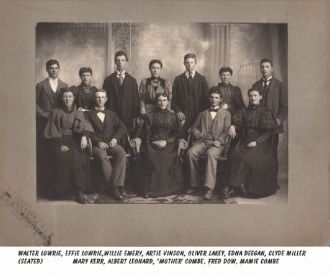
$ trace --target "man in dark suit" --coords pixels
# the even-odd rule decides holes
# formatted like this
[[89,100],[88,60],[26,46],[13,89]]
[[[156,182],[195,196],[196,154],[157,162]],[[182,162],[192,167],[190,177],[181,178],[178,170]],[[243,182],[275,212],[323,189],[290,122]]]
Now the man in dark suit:
[[197,62],[196,61],[196,54],[191,53],[184,55],[184,64],[186,68],[185,72],[175,78],[172,91],[172,102],[171,106],[174,111],[177,115],[179,121],[184,122],[183,128],[185,132],[189,129],[196,119],[200,112],[207,108],[208,104],[208,86],[205,77],[200,74],[195,70]]
[[58,97],[59,93],[62,88],[66,88],[69,86],[65,82],[61,81],[58,77],[60,69],[60,66],[57,60],[52,59],[47,61],[46,65],[46,69],[49,77],[42,81],[37,84],[36,89],[36,100],[37,122],[37,134],[42,133],[47,119],[51,110],[59,106],[59,101]]
[[42,136],[43,131],[44,129],[51,110],[59,107],[59,101],[58,97],[61,89],[69,87],[65,82],[61,81],[58,77],[60,69],[60,65],[58,61],[54,59],[51,59],[46,62],[46,70],[49,77],[42,81],[37,84],[36,89],[36,124],[37,146],[37,187],[39,192],[44,193],[47,185],[52,177],[52,168],[51,161],[49,161],[47,149],[48,149],[46,140]]
[[[228,133],[228,130],[231,124],[231,116],[228,110],[224,109],[220,106],[221,100],[221,93],[218,86],[210,89],[210,107],[204,111],[200,113],[197,119],[190,129],[189,131],[195,139],[193,146],[188,151],[188,161],[190,173],[190,187],[186,193],[189,194],[194,194],[199,188],[200,180],[204,178],[203,186],[206,190],[204,197],[205,200],[211,200],[214,196],[214,192],[216,180],[217,160],[219,159],[221,152],[224,148],[225,143],[225,139]],[[206,165],[205,176],[200,176],[198,162],[199,159],[202,155],[206,155]]]
[[106,105],[109,109],[115,112],[122,120],[127,126],[129,131],[132,131],[133,126],[134,122],[137,117],[139,112],[139,108],[138,87],[136,79],[134,78],[125,71],[127,66],[128,58],[126,53],[122,51],[118,51],[115,55],[115,58],[114,58],[117,69],[115,72],[105,78],[103,85],[103,89],[105,89],[107,93],[107,96],[110,101]]
[[279,134],[284,132],[283,123],[286,119],[288,114],[288,100],[287,91],[282,82],[272,76],[273,74],[273,64],[271,60],[264,58],[260,62],[260,70],[263,77],[258,81],[252,85],[252,89],[257,90],[262,93],[262,104],[266,106],[273,114],[276,120],[278,127],[274,130],[274,134],[272,146],[274,154],[276,158],[277,167],[278,169],[278,158],[277,151],[279,139]]
[[[95,102],[96,104],[95,108],[85,113],[86,117],[94,129],[94,133],[89,134],[93,145],[92,150],[93,154],[100,165],[103,176],[107,186],[112,189],[113,197],[117,200],[123,200],[125,196],[124,185],[126,169],[126,154],[123,148],[117,142],[127,133],[127,128],[118,116],[113,112],[105,108],[105,104],[108,99],[105,90],[98,90],[95,94]],[[108,154],[114,156],[114,165],[113,168],[108,158]]]

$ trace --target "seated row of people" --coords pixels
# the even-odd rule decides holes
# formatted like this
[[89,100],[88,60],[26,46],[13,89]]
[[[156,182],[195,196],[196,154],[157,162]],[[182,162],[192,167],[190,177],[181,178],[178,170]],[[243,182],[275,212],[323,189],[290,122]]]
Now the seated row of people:
[[[209,200],[214,197],[217,161],[224,146],[224,139],[228,132],[233,139],[230,155],[230,186],[226,187],[223,192],[225,197],[233,196],[235,192],[253,193],[260,196],[275,193],[277,185],[277,171],[276,154],[278,139],[274,134],[281,126],[287,112],[287,105],[281,83],[272,77],[272,63],[268,60],[261,60],[260,69],[265,79],[261,89],[258,81],[249,93],[249,108],[245,108],[239,88],[231,85],[229,81],[232,74],[231,68],[220,68],[220,76],[223,82],[210,90],[210,94],[204,95],[207,90],[206,79],[195,71],[196,57],[192,54],[188,54],[183,58],[187,70],[175,79],[172,92],[169,82],[159,77],[159,72],[163,64],[158,60],[151,61],[149,66],[152,77],[141,81],[140,90],[136,97],[132,97],[137,87],[135,79],[123,69],[128,59],[126,53],[118,52],[115,57],[117,71],[105,79],[104,85],[105,91],[90,86],[91,68],[81,68],[80,73],[82,85],[58,92],[59,88],[67,87],[58,79],[59,63],[53,60],[49,61],[46,66],[50,78],[37,85],[37,138],[38,160],[46,161],[40,157],[40,149],[46,159],[56,164],[37,172],[48,180],[60,175],[53,188],[58,190],[62,185],[67,187],[62,193],[67,195],[73,189],[69,185],[71,179],[80,202],[90,201],[85,197],[94,191],[89,174],[87,153],[81,150],[78,155],[76,150],[86,148],[87,136],[90,136],[93,146],[93,154],[100,166],[103,177],[114,198],[121,201],[125,195],[124,187],[126,159],[125,151],[118,143],[127,131],[132,139],[131,145],[139,145],[139,139],[142,139],[141,162],[136,164],[138,175],[135,181],[139,183],[145,197],[165,195],[186,189],[188,194],[195,193],[199,187],[203,187],[204,199]],[[186,139],[188,134],[194,137],[194,144],[187,154],[189,173],[189,185],[185,184],[181,165],[177,154],[179,150],[187,147]],[[207,157],[205,178],[200,178],[198,167],[198,159],[204,153]],[[56,108],[56,97],[61,106],[50,113],[49,105]],[[211,107],[200,113],[201,108],[210,101]],[[109,162],[108,154],[114,155],[114,165]],[[137,114],[134,103],[137,98],[140,101]],[[57,89],[53,88],[53,80],[57,78]],[[275,120],[272,114],[271,109],[278,112]],[[49,106],[44,105],[47,96]],[[249,182],[246,176],[254,176]],[[139,122],[139,114],[144,115]],[[60,151],[65,158],[59,157]],[[55,128],[57,137],[53,137]],[[112,110],[104,109],[106,105]],[[77,133],[82,137],[78,140]]]
[[[89,203],[95,200],[95,188],[90,176],[89,159],[88,151],[84,151],[87,146],[87,138],[91,138],[93,154],[100,168],[105,185],[105,193],[110,193],[117,201],[125,198],[126,152],[118,143],[127,131],[126,126],[115,113],[105,108],[105,104],[108,100],[105,91],[99,89],[95,94],[95,108],[85,113],[74,108],[74,93],[68,89],[63,89],[61,93],[62,104],[60,108],[51,111],[43,133],[48,142],[49,159],[52,163],[53,175],[52,182],[49,187],[49,192],[52,196],[64,198],[72,194],[80,203]],[[157,106],[153,111],[147,114],[141,137],[133,139],[137,142],[142,140],[141,158],[137,164],[135,180],[140,187],[144,197],[154,197],[182,192],[187,189],[178,150],[187,148],[188,143],[184,139],[182,128],[175,114],[167,109],[168,97],[164,93],[156,96]],[[276,192],[276,163],[269,144],[276,123],[270,111],[260,105],[261,95],[257,90],[251,90],[249,94],[250,104],[248,108],[240,111],[235,117],[233,121],[242,136],[230,156],[229,160],[231,165],[230,180],[231,186],[240,188],[243,183],[246,191],[258,196],[268,195]],[[198,118],[189,131],[195,140],[187,155],[190,181],[186,194],[192,194],[203,188],[204,199],[211,200],[214,196],[217,162],[225,145],[225,139],[231,123],[231,115],[227,110],[221,107],[221,93],[216,87],[210,90],[210,107],[200,114]],[[200,176],[198,161],[206,152],[206,169],[205,176]],[[109,159],[108,154],[113,156],[113,165]],[[90,200],[88,194],[94,199]]]

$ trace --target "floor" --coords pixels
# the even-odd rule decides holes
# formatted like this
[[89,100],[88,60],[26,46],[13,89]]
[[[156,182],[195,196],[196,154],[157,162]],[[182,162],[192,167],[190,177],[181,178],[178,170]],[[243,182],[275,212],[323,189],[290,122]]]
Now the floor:
[[[211,201],[207,201],[203,199],[202,195],[197,195],[193,196],[182,194],[177,194],[164,197],[152,198],[146,199],[134,193],[129,191],[126,199],[122,201],[117,201],[111,198],[111,196],[104,194],[99,194],[96,199],[94,204],[284,204],[288,203],[288,190],[287,181],[284,179],[279,179],[280,187],[276,194],[267,197],[255,199],[239,197],[232,198],[226,199],[222,199],[219,193]],[[48,199],[44,197],[38,197],[38,203],[47,204],[75,204],[79,204],[73,200],[58,200],[56,201]]]

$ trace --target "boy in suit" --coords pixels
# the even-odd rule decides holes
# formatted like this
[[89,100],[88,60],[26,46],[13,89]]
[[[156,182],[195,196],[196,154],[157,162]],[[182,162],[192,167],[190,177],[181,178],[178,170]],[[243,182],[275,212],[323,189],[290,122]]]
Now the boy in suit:
[[[113,112],[105,108],[105,104],[108,100],[106,92],[103,90],[98,90],[95,94],[95,108],[85,113],[86,117],[94,129],[94,133],[89,134],[93,145],[92,151],[94,156],[101,166],[102,174],[107,185],[107,186],[112,188],[113,197],[117,200],[123,200],[126,194],[124,189],[124,185],[126,169],[126,154],[123,148],[117,142],[127,133],[127,128],[118,116]],[[114,156],[114,165],[113,168],[108,158],[108,153]]]
[[274,131],[273,141],[272,145],[272,149],[276,158],[277,171],[278,169],[278,158],[277,151],[279,139],[279,134],[284,132],[283,123],[287,117],[288,113],[288,100],[287,91],[283,85],[281,81],[273,77],[273,64],[271,60],[264,58],[260,61],[260,70],[263,77],[258,81],[252,85],[252,89],[259,90],[262,94],[262,100],[261,104],[267,107],[273,114],[276,120],[278,127]]
[[126,72],[128,58],[126,53],[122,51],[118,51],[115,55],[114,59],[116,66],[117,70],[109,76],[105,78],[103,85],[103,89],[107,91],[107,98],[111,100],[106,104],[107,108],[115,112],[122,120],[128,128],[129,131],[132,131],[133,126],[134,122],[137,117],[139,113],[139,106],[138,87],[136,79]]
[[38,192],[44,193],[48,184],[51,183],[53,172],[51,162],[48,157],[48,149],[46,140],[42,136],[45,127],[49,116],[52,109],[59,107],[59,96],[61,89],[69,87],[65,82],[64,82],[59,79],[60,65],[58,61],[54,59],[51,59],[46,62],[46,70],[48,74],[48,77],[42,81],[38,82],[36,88],[36,132],[37,140],[36,138],[37,146],[37,184]]
[[228,133],[228,130],[231,124],[231,116],[229,111],[221,107],[220,105],[222,98],[219,87],[213,87],[210,91],[210,107],[204,111],[200,113],[197,119],[190,129],[189,131],[195,140],[194,144],[188,151],[188,160],[190,172],[190,187],[186,193],[189,194],[194,194],[199,188],[199,183],[201,178],[199,171],[198,161],[201,155],[206,155],[206,171],[203,186],[206,190],[204,197],[205,200],[211,200],[214,196],[214,192],[216,180],[216,176],[217,162],[224,147],[226,137]]
[[187,53],[184,57],[185,72],[175,78],[172,91],[172,108],[177,115],[179,121],[184,122],[183,128],[185,133],[189,129],[196,119],[200,112],[207,108],[208,104],[208,85],[206,80],[204,76],[200,74],[195,70],[197,63],[196,59],[196,55],[192,53]]

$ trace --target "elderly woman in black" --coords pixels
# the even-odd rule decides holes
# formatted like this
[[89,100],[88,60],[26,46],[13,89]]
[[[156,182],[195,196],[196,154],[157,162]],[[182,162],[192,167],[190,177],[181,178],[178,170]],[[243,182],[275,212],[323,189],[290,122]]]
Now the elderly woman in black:
[[44,131],[44,136],[48,141],[50,155],[49,159],[52,164],[54,178],[49,178],[54,181],[50,186],[49,191],[50,197],[59,198],[68,198],[68,196],[74,196],[77,201],[81,203],[89,202],[85,194],[91,190],[90,184],[89,163],[88,151],[86,151],[87,143],[87,137],[89,132],[93,132],[91,125],[85,119],[83,112],[76,109],[74,103],[74,93],[69,89],[63,89],[60,93],[59,97],[62,107],[52,110]]
[[142,131],[142,157],[143,161],[139,171],[139,178],[143,193],[145,197],[155,197],[173,194],[184,189],[184,182],[182,168],[179,157],[179,150],[186,147],[187,142],[182,139],[181,128],[175,114],[167,109],[169,101],[169,96],[165,93],[156,95],[157,108],[149,113],[147,115]]
[[251,90],[248,92],[249,98],[249,104],[248,108],[244,108],[234,115],[232,122],[237,130],[239,140],[231,152],[229,157],[230,165],[230,186],[225,188],[223,191],[225,198],[235,195],[235,192],[243,193],[243,196],[256,197],[264,197],[275,193],[277,189],[276,172],[276,162],[271,146],[273,134],[273,130],[277,127],[276,121],[270,110],[269,110],[260,103],[262,96],[258,90]]

